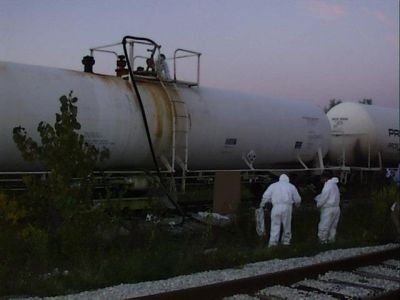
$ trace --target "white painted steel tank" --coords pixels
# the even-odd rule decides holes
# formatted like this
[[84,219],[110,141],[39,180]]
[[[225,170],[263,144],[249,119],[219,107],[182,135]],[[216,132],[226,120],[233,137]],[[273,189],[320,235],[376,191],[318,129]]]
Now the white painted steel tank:
[[197,89],[180,89],[182,97],[186,100],[191,119],[189,163],[192,168],[216,168],[220,169],[239,168],[247,168],[241,157],[255,155],[254,167],[260,169],[290,163],[298,168],[302,168],[297,159],[297,155],[306,162],[315,159],[319,146],[324,156],[329,148],[329,124],[325,115],[322,110],[312,104],[300,101],[292,101],[211,89],[201,88]]
[[[38,141],[37,125],[42,120],[54,125],[55,113],[59,111],[59,99],[61,95],[67,95],[71,90],[78,99],[78,119],[82,126],[81,131],[90,143],[109,148],[111,155],[105,166],[108,170],[133,170],[153,167],[138,101],[129,82],[121,78],[53,68],[0,62],[0,171],[24,171],[43,170],[42,166],[34,165],[24,162],[12,139],[12,128],[19,125],[26,128],[29,135]],[[299,101],[279,100],[200,87],[188,87],[184,85],[178,85],[177,90],[171,85],[166,85],[171,94],[186,102],[189,121],[188,144],[188,170],[248,169],[242,157],[246,157],[253,162],[254,168],[265,168],[273,166],[291,165],[297,168],[301,167],[297,157],[306,162],[315,159],[319,147],[324,156],[329,148],[329,123],[322,110],[311,104]],[[172,152],[173,124],[173,109],[165,91],[159,82],[150,80],[139,80],[138,85],[144,104],[157,157],[163,156],[170,161]]]
[[343,159],[346,165],[351,166],[375,167],[379,166],[379,152],[384,166],[396,166],[400,160],[399,125],[399,109],[382,107],[349,102],[347,103],[342,103],[332,108],[327,114],[331,127],[332,140],[329,152],[329,159],[334,164],[343,164]]

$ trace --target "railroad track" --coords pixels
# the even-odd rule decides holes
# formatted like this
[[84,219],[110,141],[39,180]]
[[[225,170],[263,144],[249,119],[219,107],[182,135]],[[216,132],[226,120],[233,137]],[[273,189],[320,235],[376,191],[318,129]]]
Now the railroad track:
[[140,297],[128,298],[138,300],[161,300],[172,299],[176,300],[230,299],[240,300],[249,299],[270,299],[274,300],[281,299],[400,299],[400,247],[331,261],[272,273],[200,286]]

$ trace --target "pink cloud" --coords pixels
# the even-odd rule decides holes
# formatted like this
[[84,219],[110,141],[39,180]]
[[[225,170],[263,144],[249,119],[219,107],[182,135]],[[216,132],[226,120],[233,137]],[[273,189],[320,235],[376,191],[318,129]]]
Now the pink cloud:
[[399,45],[399,33],[398,29],[399,23],[393,18],[389,16],[383,12],[378,10],[370,10],[366,8],[362,9],[366,15],[370,17],[374,20],[378,22],[385,27],[386,27],[387,34],[385,35],[385,39],[390,45],[394,47],[398,47]]
[[393,19],[382,12],[380,11],[367,11],[368,15],[372,16],[374,18],[386,26],[393,28],[393,27],[397,27],[398,25]]
[[347,11],[343,5],[329,3],[324,1],[318,0],[308,0],[306,3],[306,7],[309,12],[315,17],[329,21],[338,19],[346,15]]

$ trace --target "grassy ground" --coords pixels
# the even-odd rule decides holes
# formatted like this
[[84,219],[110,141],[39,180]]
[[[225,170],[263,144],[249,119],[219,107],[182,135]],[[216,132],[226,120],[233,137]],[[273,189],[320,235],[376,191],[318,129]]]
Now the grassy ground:
[[[90,289],[94,289],[124,283],[131,283],[159,279],[206,270],[240,266],[250,262],[280,258],[312,255],[327,249],[344,248],[379,244],[393,241],[396,236],[389,215],[388,208],[394,197],[399,197],[395,189],[369,188],[365,186],[355,191],[344,191],[342,206],[342,215],[339,224],[336,243],[329,245],[319,245],[317,238],[317,226],[319,219],[319,213],[315,208],[311,196],[303,197],[302,207],[294,210],[292,224],[292,246],[288,247],[266,248],[267,237],[259,238],[255,232],[254,213],[254,206],[258,204],[258,198],[249,196],[242,202],[239,215],[231,225],[223,228],[214,228],[210,226],[197,226],[178,231],[171,231],[168,227],[150,223],[142,224],[131,222],[128,227],[132,230],[124,230],[122,234],[107,235],[103,234],[102,240],[93,246],[82,243],[74,246],[68,256],[44,251],[40,252],[34,244],[24,250],[28,253],[45,253],[46,271],[31,264],[26,265],[27,260],[20,260],[8,253],[12,262],[7,265],[15,267],[16,271],[0,269],[0,273],[9,272],[0,286],[0,295],[28,295],[47,296],[71,293]],[[7,239],[3,232],[3,237],[0,242],[9,247],[12,239]],[[269,216],[266,220],[268,233],[269,227]]]

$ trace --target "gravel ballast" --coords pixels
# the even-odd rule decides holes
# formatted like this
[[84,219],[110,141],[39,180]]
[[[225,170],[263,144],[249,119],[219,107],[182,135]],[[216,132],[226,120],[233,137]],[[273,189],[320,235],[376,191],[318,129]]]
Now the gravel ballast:
[[[319,263],[346,258],[358,255],[396,248],[399,244],[388,244],[381,246],[331,250],[323,252],[311,257],[302,257],[286,259],[278,259],[248,264],[236,269],[234,268],[229,269],[208,271],[187,275],[174,277],[170,279],[129,284],[122,284],[97,290],[89,291],[63,296],[44,298],[48,299],[122,299],[156,294],[181,289],[199,286],[243,278],[286,270],[294,268],[308,266]],[[26,299],[39,299],[37,298],[23,298]]]

